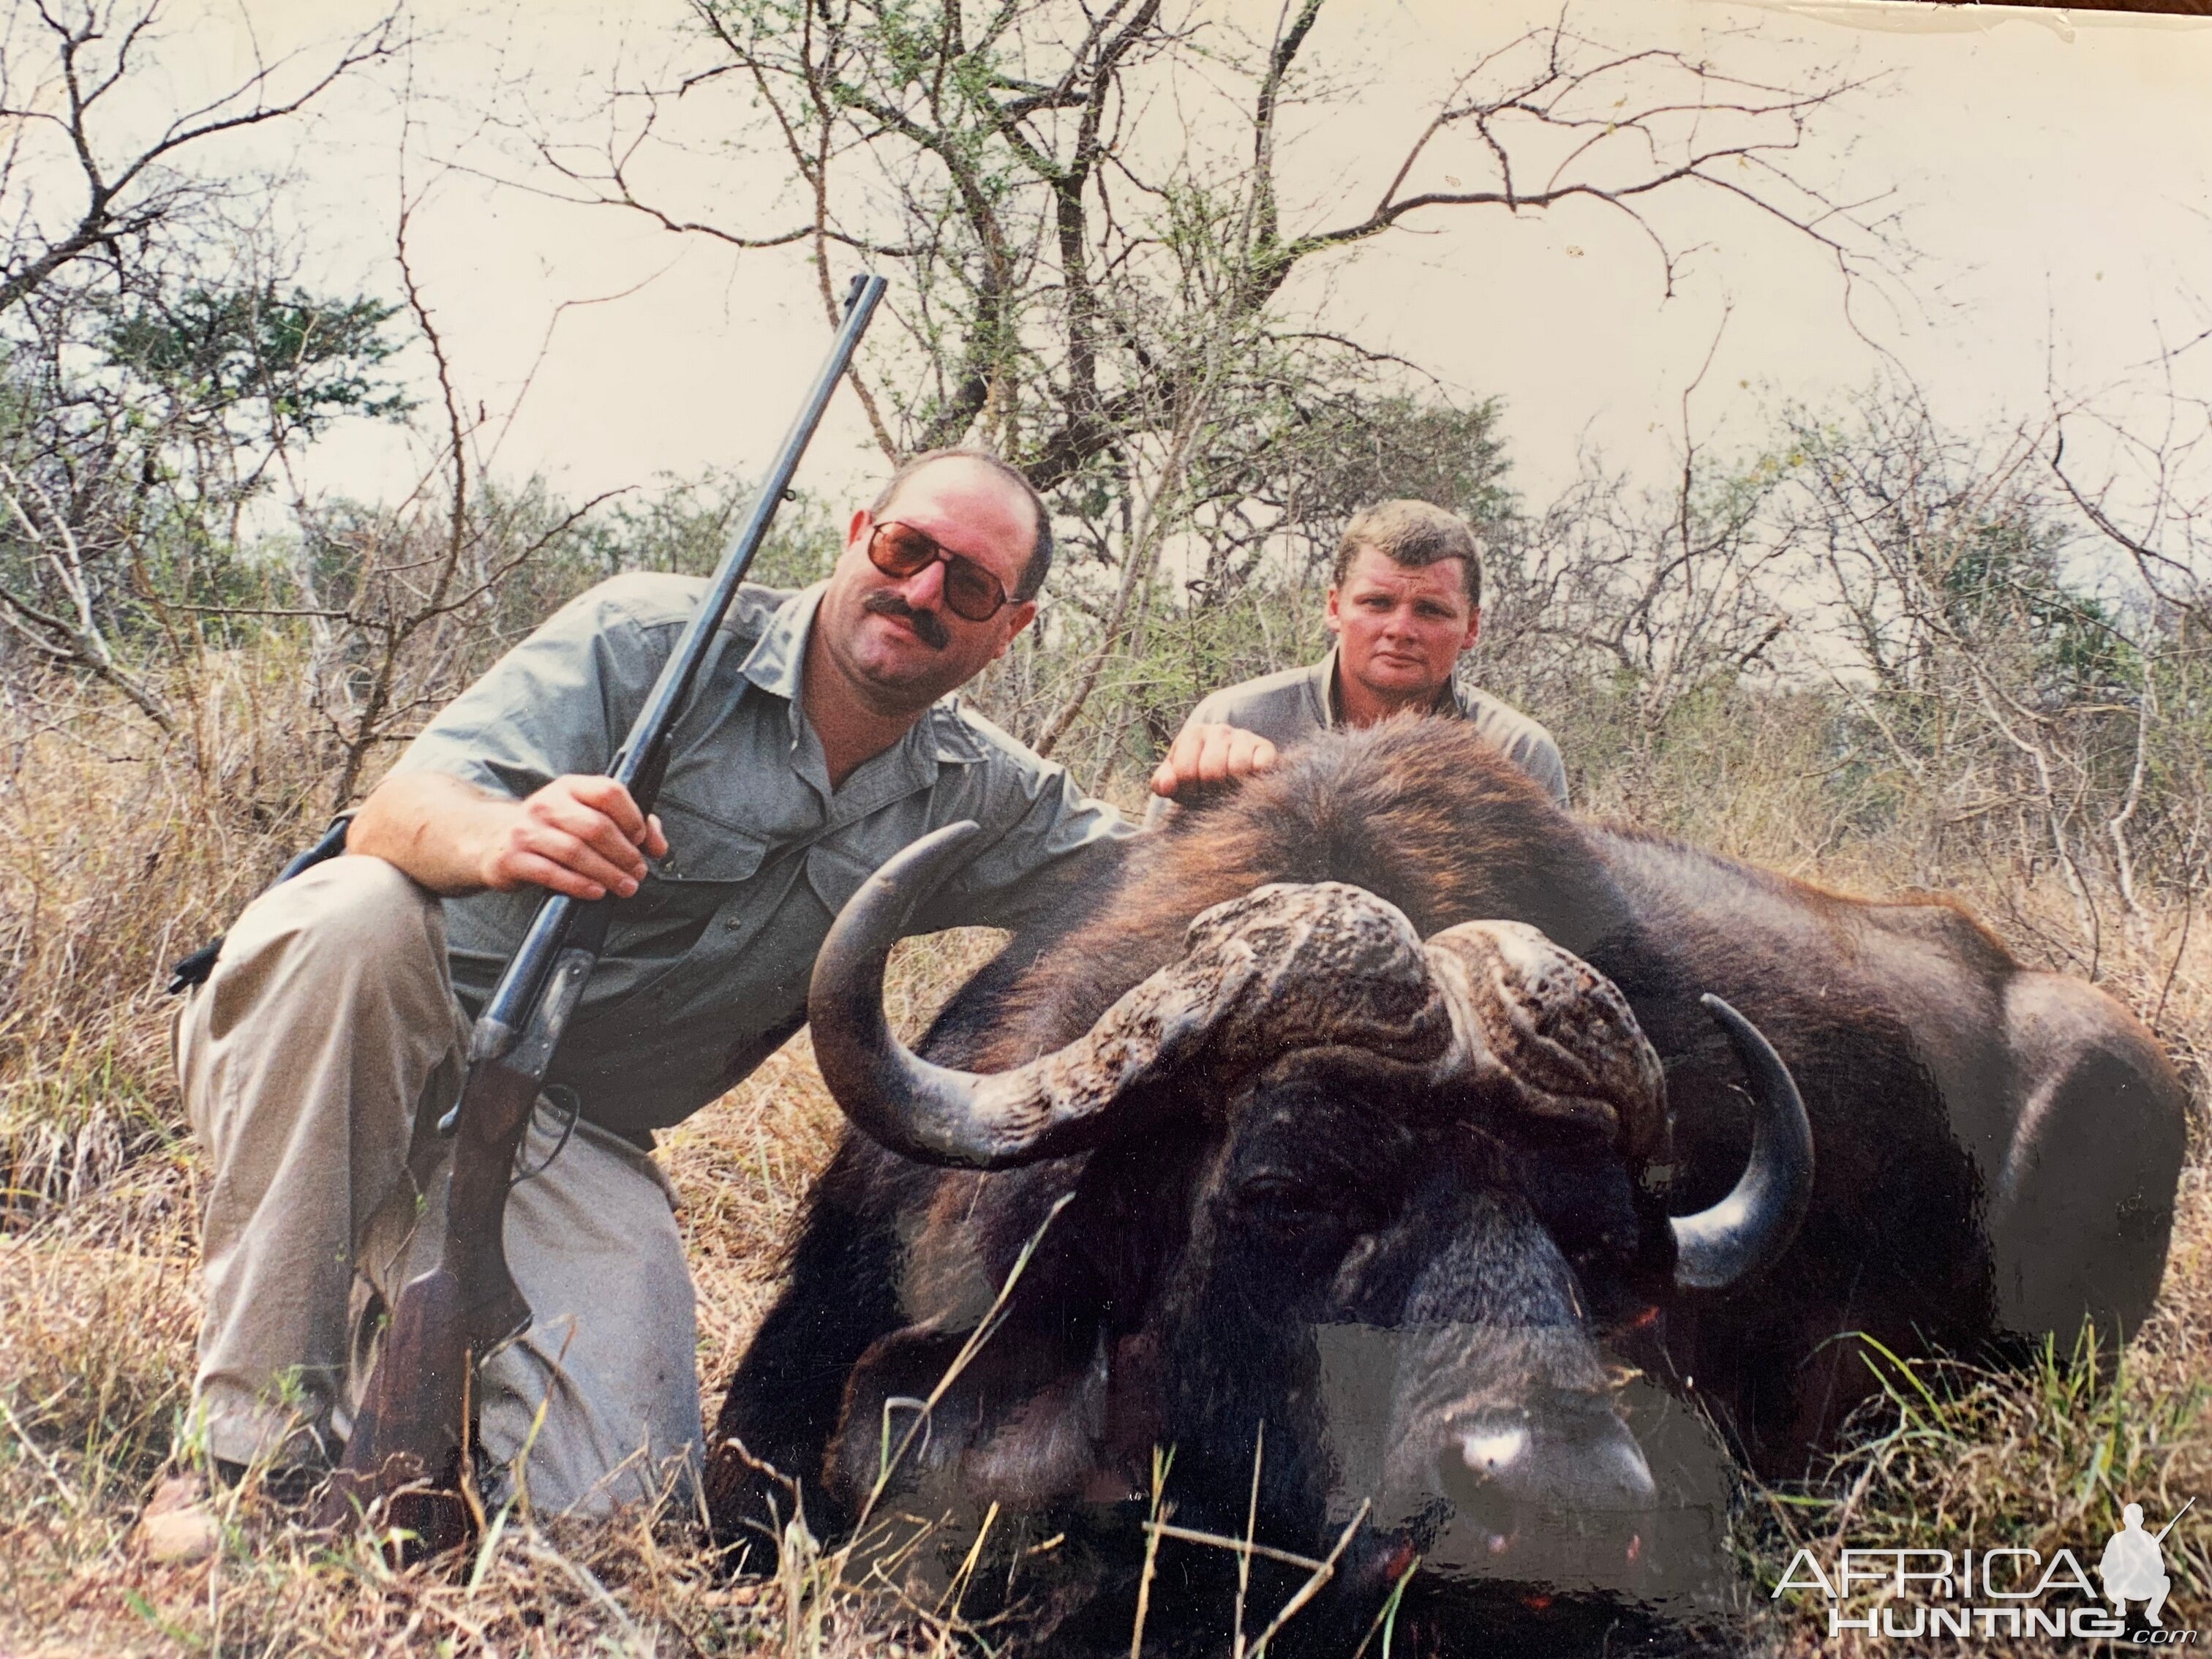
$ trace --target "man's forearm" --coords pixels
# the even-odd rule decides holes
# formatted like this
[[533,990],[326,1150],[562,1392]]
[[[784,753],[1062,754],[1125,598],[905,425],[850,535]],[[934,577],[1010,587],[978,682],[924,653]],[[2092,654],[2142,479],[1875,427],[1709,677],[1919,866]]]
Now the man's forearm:
[[353,820],[347,843],[348,852],[382,858],[434,893],[456,895],[483,890],[489,884],[484,873],[485,851],[523,811],[521,802],[493,794],[447,773],[417,772],[386,778],[367,799]]
[[602,775],[562,775],[520,801],[490,792],[448,774],[413,771],[388,778],[372,793],[354,820],[347,850],[382,858],[434,893],[447,895],[539,886],[590,902],[611,892],[625,897],[635,892],[648,872],[647,860],[668,851],[658,819],[644,816],[623,786]]

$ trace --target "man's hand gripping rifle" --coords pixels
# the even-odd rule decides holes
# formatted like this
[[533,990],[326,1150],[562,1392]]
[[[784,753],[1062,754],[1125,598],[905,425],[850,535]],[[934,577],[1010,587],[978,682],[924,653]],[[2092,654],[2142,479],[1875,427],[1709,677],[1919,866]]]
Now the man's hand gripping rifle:
[[[383,1501],[385,1522],[415,1534],[410,1553],[434,1552],[462,1540],[469,1520],[457,1499],[476,1369],[483,1356],[528,1328],[532,1314],[506,1263],[501,1231],[514,1166],[545,1073],[605,943],[611,897],[590,903],[549,893],[472,1030],[467,1078],[459,1103],[440,1127],[453,1139],[443,1235],[438,1265],[409,1282],[400,1292],[337,1474],[326,1490],[317,1521],[338,1526]],[[666,770],[670,735],[696,682],[717,650],[718,629],[886,286],[881,277],[855,277],[837,337],[753,505],[608,772],[650,814]]]

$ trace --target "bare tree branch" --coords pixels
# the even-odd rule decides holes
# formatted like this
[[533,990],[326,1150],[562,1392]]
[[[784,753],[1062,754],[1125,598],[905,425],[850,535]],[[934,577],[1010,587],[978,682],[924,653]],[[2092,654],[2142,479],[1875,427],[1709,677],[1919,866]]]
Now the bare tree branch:
[[[223,94],[172,117],[152,142],[105,161],[94,107],[133,74],[132,52],[150,38],[160,11],[156,3],[132,8],[118,0],[38,0],[35,9],[49,36],[62,107],[51,110],[36,93],[19,101],[12,88],[0,88],[0,118],[58,128],[77,167],[85,201],[72,224],[50,235],[39,234],[21,206],[11,214],[21,228],[0,269],[0,313],[5,313],[67,266],[96,249],[147,234],[179,213],[188,185],[163,177],[164,164],[211,139],[295,115],[345,77],[399,49],[399,14],[394,10],[356,35],[309,74],[304,86],[280,93],[276,84],[307,55],[302,52],[263,64]],[[99,49],[112,42],[104,63]]]

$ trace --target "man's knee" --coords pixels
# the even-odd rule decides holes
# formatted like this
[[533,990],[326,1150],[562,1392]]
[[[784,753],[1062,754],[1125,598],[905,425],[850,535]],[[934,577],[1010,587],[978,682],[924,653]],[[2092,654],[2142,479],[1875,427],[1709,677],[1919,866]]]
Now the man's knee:
[[364,986],[397,981],[407,1000],[422,1000],[435,985],[437,1003],[445,1001],[445,939],[442,912],[436,897],[382,859],[348,855],[325,861],[264,892],[248,905],[225,938],[211,978],[194,996],[186,1020],[221,1032],[268,1000],[304,998],[332,1012],[349,994]]
[[[672,1209],[673,1193],[648,1156],[586,1121],[539,1176],[517,1184],[510,1198],[504,1231],[508,1262],[534,1313],[532,1328],[485,1364],[483,1441],[489,1453],[507,1460],[529,1445],[532,1501],[551,1510],[650,1499],[672,1479],[681,1498],[696,1477],[702,1437],[697,1378],[695,1296]],[[534,1125],[526,1158],[534,1164],[553,1151],[551,1131]]]
[[318,958],[355,960],[442,951],[442,915],[437,898],[387,861],[370,856],[343,855],[315,866],[263,893],[249,904],[225,939],[218,969],[276,946],[296,954],[303,965]]

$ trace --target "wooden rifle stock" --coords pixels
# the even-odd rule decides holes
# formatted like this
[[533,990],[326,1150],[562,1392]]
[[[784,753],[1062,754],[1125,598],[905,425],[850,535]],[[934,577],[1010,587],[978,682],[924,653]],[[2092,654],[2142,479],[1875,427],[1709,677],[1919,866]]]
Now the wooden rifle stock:
[[463,1095],[446,1198],[446,1226],[438,1264],[405,1285],[392,1312],[380,1353],[354,1417],[343,1462],[324,1494],[318,1523],[336,1526],[380,1498],[387,1499],[385,1521],[414,1536],[406,1554],[436,1553],[464,1541],[469,1520],[458,1499],[471,1413],[471,1383],[477,1364],[493,1348],[526,1329],[532,1314],[507,1265],[501,1237],[510,1173],[534,1109],[539,1079],[496,1060],[472,1067]]
[[[461,1100],[440,1127],[453,1137],[438,1263],[401,1289],[337,1471],[324,1493],[316,1521],[331,1528],[379,1510],[383,1523],[409,1534],[398,1553],[413,1559],[463,1541],[471,1519],[458,1496],[468,1441],[476,1367],[489,1352],[526,1330],[532,1314],[506,1263],[502,1230],[515,1161],[532,1116],[541,1084],[604,943],[611,899],[582,906],[563,895],[547,896],[475,1024]],[[838,335],[754,502],[608,772],[648,814],[666,769],[670,735],[694,685],[716,653],[720,626],[886,286],[880,277],[854,277]]]

